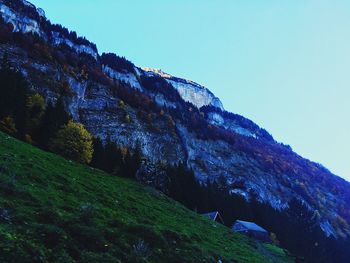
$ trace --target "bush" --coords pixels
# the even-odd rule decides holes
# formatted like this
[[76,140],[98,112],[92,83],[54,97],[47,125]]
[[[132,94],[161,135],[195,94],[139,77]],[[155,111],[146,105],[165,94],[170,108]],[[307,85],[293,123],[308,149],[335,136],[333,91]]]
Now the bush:
[[70,121],[67,125],[63,126],[63,128],[57,132],[56,137],[52,141],[51,147],[52,151],[61,155],[67,158],[78,162],[87,164],[91,162],[93,153],[93,143],[91,134],[88,132],[82,124],[76,123]]
[[10,135],[15,135],[17,133],[17,129],[16,128],[15,123],[12,117],[8,116],[6,117],[4,117],[0,122],[0,130]]
[[133,256],[135,261],[138,262],[146,262],[146,261],[152,254],[152,252],[148,244],[144,242],[144,241],[140,239],[133,245]]
[[81,206],[80,210],[80,214],[79,219],[80,221],[86,224],[92,224],[97,211],[96,212],[96,208],[93,205],[88,203]]
[[124,118],[124,122],[127,123],[131,123],[132,121],[132,120],[129,114],[126,114]]

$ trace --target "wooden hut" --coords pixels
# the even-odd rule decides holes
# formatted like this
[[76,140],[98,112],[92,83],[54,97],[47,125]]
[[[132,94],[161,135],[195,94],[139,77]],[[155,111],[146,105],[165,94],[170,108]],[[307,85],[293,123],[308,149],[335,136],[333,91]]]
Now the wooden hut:
[[211,212],[203,214],[203,216],[204,216],[210,219],[211,220],[221,224],[224,224],[224,222],[219,212],[218,211],[215,211]]
[[269,236],[269,232],[260,226],[252,222],[237,220],[232,226],[232,230],[235,232],[243,233],[244,234],[255,239],[260,240],[265,242],[269,242],[270,240]]

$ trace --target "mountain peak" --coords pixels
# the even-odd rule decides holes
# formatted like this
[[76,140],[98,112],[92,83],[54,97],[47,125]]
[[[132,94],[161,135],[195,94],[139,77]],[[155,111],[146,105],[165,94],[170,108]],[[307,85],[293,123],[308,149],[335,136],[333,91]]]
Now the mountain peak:
[[219,98],[216,97],[210,90],[203,86],[193,81],[173,76],[165,72],[160,69],[157,69],[145,67],[146,68],[142,68],[147,75],[154,76],[159,76],[163,78],[177,90],[182,98],[186,101],[191,103],[199,109],[204,106],[212,106],[221,110],[225,110],[224,109],[223,105]]
[[160,76],[164,78],[173,78],[173,76],[167,73],[166,73],[160,69],[153,68],[147,67],[143,67],[142,70],[144,70],[144,71],[149,73],[153,73]]

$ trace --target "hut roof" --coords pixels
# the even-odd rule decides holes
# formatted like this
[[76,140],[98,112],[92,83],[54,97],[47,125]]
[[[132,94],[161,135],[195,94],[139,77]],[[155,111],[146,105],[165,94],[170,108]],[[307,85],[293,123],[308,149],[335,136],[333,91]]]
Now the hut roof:
[[203,216],[205,216],[212,220],[215,220],[218,214],[218,211],[213,211],[215,212],[211,212],[203,214]]
[[208,218],[213,221],[216,221],[222,224],[224,224],[224,223],[223,219],[218,211],[214,211],[212,212],[211,212],[203,214],[203,216],[207,217]]
[[268,231],[256,224],[252,222],[245,221],[239,220],[237,220],[236,223],[239,223],[245,227],[246,229],[254,231],[263,232],[267,233]]

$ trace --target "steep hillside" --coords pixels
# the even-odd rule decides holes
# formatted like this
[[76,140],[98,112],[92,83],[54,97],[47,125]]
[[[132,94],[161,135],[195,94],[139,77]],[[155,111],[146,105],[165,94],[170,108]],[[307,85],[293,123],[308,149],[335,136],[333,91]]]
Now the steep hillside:
[[94,169],[67,161],[60,157],[39,150],[0,133],[0,261],[5,263],[16,262],[62,262],[66,263],[81,262],[216,262],[219,258],[226,262],[292,262],[282,249],[268,245],[257,243],[231,231],[194,213],[156,191],[125,179],[114,177]]
[[[288,146],[276,142],[268,132],[244,117],[225,111],[219,99],[206,88],[194,82],[175,77],[158,70],[138,67],[126,59],[113,54],[99,54],[97,48],[94,44],[61,26],[52,24],[45,16],[43,11],[23,0],[0,0],[1,25],[0,30],[0,57],[7,54],[11,62],[31,83],[32,92],[41,94],[47,102],[56,102],[59,97],[63,98],[67,109],[76,121],[82,122],[92,134],[104,141],[109,139],[121,146],[133,149],[140,144],[143,154],[151,161],[156,162],[160,161],[172,164],[183,162],[193,169],[198,180],[205,184],[219,181],[222,188],[234,195],[239,195],[249,202],[256,199],[262,204],[273,208],[277,211],[290,212],[292,203],[296,200],[306,208],[310,216],[304,220],[314,228],[320,229],[326,241],[335,242],[331,251],[328,245],[320,248],[315,237],[306,240],[302,234],[308,237],[308,233],[296,233],[292,238],[301,238],[303,250],[318,251],[318,257],[340,255],[343,260],[349,252],[343,248],[350,236],[350,183],[334,175],[321,165],[305,159],[298,155]],[[286,237],[286,231],[275,225],[268,225],[272,230]],[[297,244],[292,250],[296,253],[303,253]],[[281,242],[288,247],[290,237]],[[274,222],[280,219],[274,218]]]

